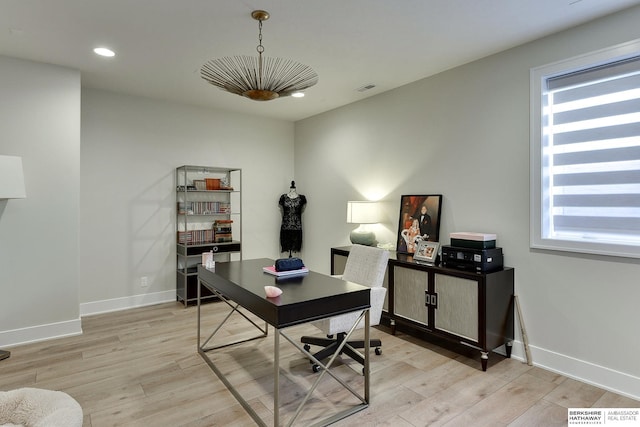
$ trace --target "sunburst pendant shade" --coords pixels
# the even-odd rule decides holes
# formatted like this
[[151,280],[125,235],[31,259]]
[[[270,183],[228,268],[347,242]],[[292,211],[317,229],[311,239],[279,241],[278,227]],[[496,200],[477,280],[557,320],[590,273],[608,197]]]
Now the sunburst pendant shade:
[[214,86],[231,93],[243,96],[256,101],[266,101],[290,95],[295,92],[299,92],[312,86],[318,82],[318,76],[313,69],[305,65],[287,59],[263,57],[264,48],[262,44],[262,22],[270,17],[267,11],[257,10],[252,12],[251,16],[259,22],[259,42],[257,49],[258,57],[242,56],[225,57],[208,61],[201,67],[201,77]]

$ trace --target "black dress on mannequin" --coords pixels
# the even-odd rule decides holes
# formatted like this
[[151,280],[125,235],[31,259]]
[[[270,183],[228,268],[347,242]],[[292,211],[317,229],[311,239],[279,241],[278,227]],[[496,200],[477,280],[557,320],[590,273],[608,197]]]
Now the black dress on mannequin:
[[289,252],[290,258],[293,252],[300,252],[302,245],[302,212],[307,202],[306,196],[297,194],[294,181],[292,181],[289,193],[280,195],[279,204],[282,209],[282,223],[280,233],[280,238],[281,252]]

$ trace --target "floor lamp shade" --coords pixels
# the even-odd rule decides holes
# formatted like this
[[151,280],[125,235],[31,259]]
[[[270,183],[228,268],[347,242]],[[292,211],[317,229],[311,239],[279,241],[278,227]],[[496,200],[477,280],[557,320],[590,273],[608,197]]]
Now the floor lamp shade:
[[359,226],[350,233],[350,239],[353,244],[359,244],[369,246],[375,246],[377,242],[374,232],[366,228],[365,224],[374,224],[380,222],[379,206],[377,202],[365,201],[348,201],[347,206],[347,223],[360,224]]
[[21,157],[0,155],[0,199],[11,199],[26,198],[26,194],[23,170]]

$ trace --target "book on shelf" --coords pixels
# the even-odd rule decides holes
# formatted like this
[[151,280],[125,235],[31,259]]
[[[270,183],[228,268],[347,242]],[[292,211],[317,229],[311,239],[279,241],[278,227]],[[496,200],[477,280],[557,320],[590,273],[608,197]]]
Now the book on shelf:
[[262,268],[264,272],[278,277],[289,276],[303,275],[308,273],[309,271],[307,267],[304,267],[300,269],[284,271],[276,271],[275,266],[267,266]]
[[232,233],[214,233],[213,237],[215,242],[223,242],[232,241]]
[[178,202],[178,214],[197,215],[227,214],[231,213],[231,205],[227,202],[217,202],[213,201],[207,202],[192,202]]
[[214,234],[213,230],[205,229],[201,230],[177,231],[178,240],[177,238],[179,244],[199,244],[212,243],[214,240]]
[[216,235],[217,234],[227,234],[232,233],[232,229],[229,227],[218,227],[214,226],[213,229]]
[[192,243],[191,233],[190,232],[178,231],[177,236],[178,234],[178,243],[181,244],[188,244]]
[[232,226],[233,220],[227,219],[221,219],[213,222],[212,228],[214,232],[214,242],[217,243],[232,242]]

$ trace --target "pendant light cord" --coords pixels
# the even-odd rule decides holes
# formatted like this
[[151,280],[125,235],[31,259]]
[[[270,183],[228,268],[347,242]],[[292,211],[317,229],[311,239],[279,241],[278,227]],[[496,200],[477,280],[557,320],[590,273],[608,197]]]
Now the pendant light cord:
[[262,44],[262,27],[263,23],[262,19],[259,19],[259,38],[258,36],[259,43],[256,49],[258,53],[258,81],[259,89],[263,89],[262,78],[263,71],[262,54],[264,51],[264,47]]

